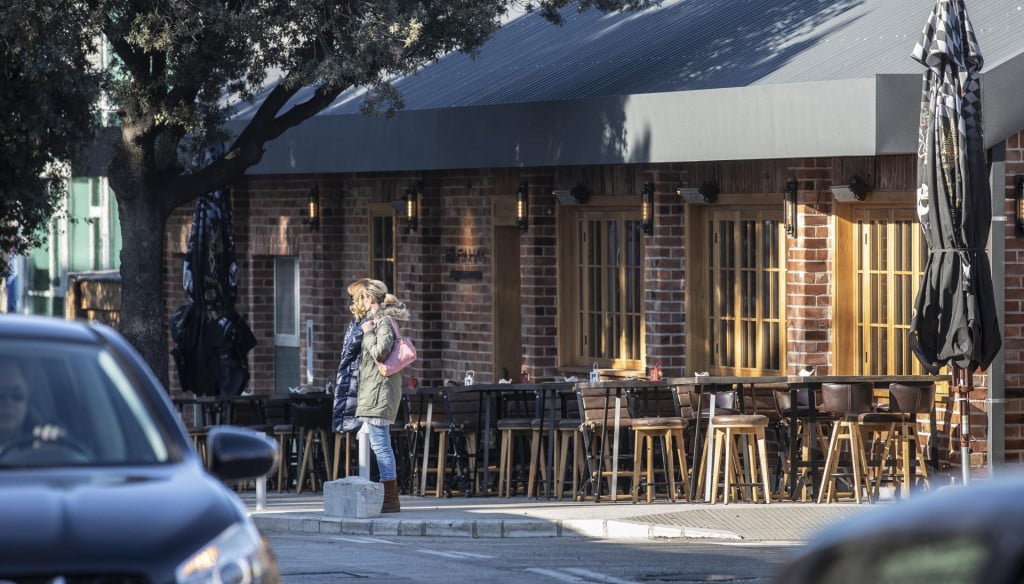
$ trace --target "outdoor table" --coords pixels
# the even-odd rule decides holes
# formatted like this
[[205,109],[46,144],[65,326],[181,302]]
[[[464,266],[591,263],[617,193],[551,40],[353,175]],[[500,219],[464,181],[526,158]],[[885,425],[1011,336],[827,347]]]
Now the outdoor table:
[[544,383],[515,383],[475,384],[458,387],[454,391],[478,393],[483,404],[480,414],[483,419],[483,439],[485,443],[483,447],[483,482],[485,495],[490,482],[489,457],[490,449],[485,445],[490,436],[494,397],[506,396],[511,394],[532,393],[535,397],[534,417],[541,420],[540,432],[542,436],[546,426],[550,429],[548,438],[547,479],[545,486],[545,497],[550,498],[552,493],[553,477],[555,414],[555,398],[550,400],[551,407],[547,407],[549,394],[556,396],[560,392],[571,390],[574,385],[570,382],[548,382]]
[[[818,465],[814,462],[813,449],[815,442],[815,415],[816,409],[813,393],[826,383],[870,383],[876,388],[888,388],[891,383],[917,384],[926,383],[936,383],[949,380],[946,376],[917,375],[793,375],[786,378],[789,389],[791,402],[790,413],[790,450],[789,454],[790,498],[795,501],[798,497],[796,484],[798,468],[803,465],[810,468],[812,493],[818,486]],[[811,446],[812,460],[800,461],[799,450],[796,445],[797,394],[802,390],[810,392],[809,407],[809,420],[808,439]],[[933,405],[931,417],[931,430],[929,440],[934,440],[936,422]]]
[[261,395],[244,394],[235,396],[196,396],[193,403],[200,407],[202,414],[202,424],[210,425],[233,424],[233,408],[239,404],[251,404],[256,406],[259,410],[262,424],[266,422],[264,403],[267,397]]

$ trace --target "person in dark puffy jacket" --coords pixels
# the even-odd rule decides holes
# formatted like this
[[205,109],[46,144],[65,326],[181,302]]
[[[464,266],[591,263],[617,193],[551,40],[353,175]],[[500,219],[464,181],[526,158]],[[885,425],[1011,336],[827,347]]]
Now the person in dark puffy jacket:
[[364,278],[351,283],[346,290],[351,298],[351,304],[349,308],[353,315],[345,334],[336,375],[334,393],[334,409],[332,425],[334,432],[351,432],[360,429],[361,423],[355,416],[357,403],[358,373],[363,335],[361,324],[367,312],[362,299],[369,278]]

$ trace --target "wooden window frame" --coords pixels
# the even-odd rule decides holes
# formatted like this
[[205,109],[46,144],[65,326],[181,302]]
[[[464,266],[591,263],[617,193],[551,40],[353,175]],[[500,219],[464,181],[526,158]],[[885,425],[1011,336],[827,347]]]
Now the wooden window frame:
[[[369,244],[367,248],[367,258],[368,272],[373,278],[380,279],[388,285],[390,291],[397,290],[399,285],[398,276],[397,247],[397,227],[399,219],[394,207],[389,203],[370,203],[368,210],[368,222]],[[376,223],[378,218],[386,218],[391,220],[391,246],[392,256],[380,258],[375,255],[376,229]],[[392,281],[382,278],[377,272],[378,262],[391,263]]]
[[[832,309],[833,315],[833,361],[835,374],[924,374],[923,368],[909,349],[907,333],[914,303],[926,260],[926,246],[918,221],[913,193],[873,193],[870,203],[836,204],[833,213],[834,248]],[[896,249],[893,244],[875,245],[886,252],[884,267],[874,269],[875,277],[884,279],[885,290],[905,289],[905,297],[896,299],[890,295],[881,303],[864,304],[861,299],[872,296],[871,279],[861,277],[860,259],[873,242],[871,234],[858,233],[858,223],[864,219],[870,221],[887,220],[885,237],[909,236],[910,253],[917,255],[917,264],[910,262],[909,269],[897,269]],[[885,350],[880,351],[872,339],[882,334]],[[884,321],[870,322],[872,311],[877,314],[885,313]],[[869,317],[867,324],[862,324],[861,318],[864,313]],[[905,224],[902,233],[897,227],[897,223]],[[906,351],[889,350],[902,346]]]
[[[715,205],[688,205],[686,209],[687,243],[686,297],[687,367],[694,371],[705,371],[718,375],[781,375],[787,370],[787,299],[786,290],[788,238],[785,234],[782,195],[766,194],[754,196],[722,195]],[[743,274],[758,273],[762,271],[745,265],[737,260],[730,271],[736,273],[730,317],[736,322],[732,329],[734,365],[714,361],[726,348],[712,348],[712,315],[719,311],[712,310],[712,291],[719,295],[721,290],[709,282],[709,273],[717,268],[712,262],[722,263],[719,258],[709,259],[710,234],[707,225],[709,220],[718,221],[729,219],[744,222],[773,221],[779,249],[775,250],[778,274],[773,289],[764,292],[769,300],[775,299],[774,314],[765,314],[762,303],[756,303],[753,315],[744,313],[742,306],[741,282]],[[761,345],[763,341],[762,335],[755,333],[758,345],[753,352],[753,358],[763,361],[753,366],[744,366],[744,358],[752,353],[742,343],[744,325],[760,330],[767,326],[777,329],[776,345],[778,368],[770,367],[761,359],[771,351]],[[743,256],[738,246],[733,257]]]
[[[646,237],[640,229],[640,209],[636,197],[601,197],[585,205],[561,206],[558,212],[559,233],[558,244],[558,368],[567,371],[579,371],[590,370],[595,364],[607,374],[638,374],[644,370],[646,350],[646,330],[645,315],[646,279],[644,271],[646,252]],[[619,219],[635,223],[635,230],[640,244],[639,275],[640,290],[633,300],[637,306],[638,330],[634,331],[639,345],[638,353],[634,358],[620,353],[618,357],[589,357],[585,355],[583,333],[580,323],[581,315],[581,275],[580,222],[585,218],[604,220]],[[620,297],[618,303],[623,315],[627,305],[626,299]],[[625,281],[621,281],[618,290],[621,295]],[[620,344],[626,341],[619,339]]]

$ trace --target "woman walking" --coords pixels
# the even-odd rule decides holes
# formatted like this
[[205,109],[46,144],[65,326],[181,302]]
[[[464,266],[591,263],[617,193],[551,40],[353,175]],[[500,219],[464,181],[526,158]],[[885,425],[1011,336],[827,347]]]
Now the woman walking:
[[358,402],[356,414],[360,421],[367,425],[371,447],[376,457],[381,481],[384,486],[384,497],[381,513],[400,512],[395,456],[391,444],[390,427],[397,417],[402,396],[401,372],[385,378],[377,367],[377,361],[384,361],[391,352],[396,340],[397,320],[408,320],[409,314],[404,304],[388,291],[385,282],[370,279],[365,285],[362,298],[366,316],[362,324],[363,337],[358,379]]
[[358,368],[360,360],[363,331],[361,327],[362,321],[366,314],[366,310],[363,305],[363,295],[368,278],[363,278],[351,283],[347,288],[351,301],[349,309],[353,316],[346,329],[335,379],[333,429],[336,433],[354,432],[361,426],[355,416],[357,404],[358,376]]

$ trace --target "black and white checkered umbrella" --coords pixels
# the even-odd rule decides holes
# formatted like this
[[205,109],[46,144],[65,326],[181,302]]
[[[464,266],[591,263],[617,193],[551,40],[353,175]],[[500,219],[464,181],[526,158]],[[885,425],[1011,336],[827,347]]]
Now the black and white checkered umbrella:
[[985,252],[992,216],[988,171],[982,137],[980,72],[984,62],[963,0],[937,0],[923,33],[911,56],[924,65],[918,159],[918,213],[928,247],[928,257],[910,326],[910,345],[925,369],[934,374],[949,363],[953,368],[953,384],[960,394],[961,416],[961,445],[965,483],[969,468],[969,405],[967,400],[975,370],[988,368],[1002,345],[994,298],[989,259]]
[[242,394],[249,380],[247,354],[256,344],[256,340],[246,321],[236,310],[238,266],[236,262],[233,233],[233,215],[229,190],[225,188],[197,197],[183,270],[183,285],[191,302],[178,308],[170,319],[169,326],[175,346],[171,351],[179,376],[181,388],[198,396],[212,395],[231,396]]

